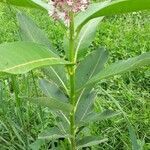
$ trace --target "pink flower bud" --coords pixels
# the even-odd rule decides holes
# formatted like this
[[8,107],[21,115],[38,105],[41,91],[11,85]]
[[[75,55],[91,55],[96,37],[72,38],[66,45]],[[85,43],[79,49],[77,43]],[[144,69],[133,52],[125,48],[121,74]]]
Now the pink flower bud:
[[57,20],[60,19],[64,21],[66,24],[66,21],[68,25],[69,19],[69,12],[72,11],[76,13],[82,11],[83,11],[88,7],[89,1],[87,0],[49,0],[49,4],[53,6],[53,8],[49,13],[49,15],[53,17],[53,18]]

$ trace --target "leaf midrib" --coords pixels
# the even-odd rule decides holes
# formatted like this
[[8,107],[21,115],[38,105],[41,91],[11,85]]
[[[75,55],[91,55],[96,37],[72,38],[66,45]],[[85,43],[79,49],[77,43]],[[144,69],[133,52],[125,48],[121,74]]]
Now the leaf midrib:
[[43,58],[45,59],[40,59],[32,61],[25,63],[14,66],[10,68],[4,69],[3,71],[5,72],[10,71],[16,69],[18,69],[25,66],[32,64],[36,64],[37,63],[46,61],[51,60],[58,60],[58,58]]

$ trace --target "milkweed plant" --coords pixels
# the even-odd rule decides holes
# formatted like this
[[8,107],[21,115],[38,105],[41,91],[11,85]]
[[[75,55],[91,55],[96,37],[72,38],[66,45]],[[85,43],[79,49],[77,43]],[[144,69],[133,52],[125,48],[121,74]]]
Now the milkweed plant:
[[103,142],[107,142],[108,139],[98,136],[85,136],[82,132],[88,125],[90,123],[107,119],[120,114],[120,111],[106,110],[97,114],[94,110],[94,101],[96,97],[96,92],[95,88],[96,84],[102,80],[127,71],[150,64],[150,52],[147,52],[135,57],[125,60],[121,60],[109,65],[105,65],[108,58],[108,52],[105,48],[101,47],[98,48],[89,53],[88,48],[93,40],[96,32],[96,29],[105,16],[118,15],[131,12],[135,12],[150,9],[150,0],[116,0],[112,1],[110,0],[102,2],[94,3],[88,0],[51,0],[47,2],[44,2],[40,0],[5,0],[7,1],[0,0],[0,2],[6,3],[8,5],[14,5],[18,7],[27,7],[41,9],[48,12],[47,14],[55,21],[59,22],[62,26],[65,33],[63,43],[64,56],[60,55],[48,39],[44,34],[27,15],[20,11],[17,13],[17,17],[19,24],[21,37],[22,41],[0,44],[0,69],[1,75],[8,74],[24,74],[36,68],[41,68],[41,71],[48,77],[45,79],[39,79],[39,85],[45,96],[41,97],[29,97],[27,99],[34,103],[37,103],[41,106],[48,107],[59,118],[55,127],[47,129],[40,133],[38,138],[42,140],[48,139],[49,141],[62,139],[66,142],[65,149],[72,150],[87,148],[97,145]]

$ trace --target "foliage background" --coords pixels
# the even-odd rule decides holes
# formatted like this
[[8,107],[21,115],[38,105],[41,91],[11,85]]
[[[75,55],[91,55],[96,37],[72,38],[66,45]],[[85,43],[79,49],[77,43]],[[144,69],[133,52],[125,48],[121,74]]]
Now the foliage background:
[[[148,67],[144,67],[144,68],[115,77],[98,84],[97,88],[98,94],[97,100],[95,106],[96,111],[100,111],[106,108],[115,108],[114,104],[99,90],[99,86],[102,86],[109,93],[119,101],[121,106],[127,114],[135,129],[139,139],[139,143],[144,144],[144,150],[150,149],[150,125],[149,127],[150,119],[150,96],[149,92],[150,82],[150,71]],[[110,56],[108,64],[117,60],[127,58],[138,55],[150,50],[150,12],[142,12],[110,17],[105,18],[98,29],[96,37],[89,50],[90,51],[100,46],[104,46],[109,50]],[[10,85],[3,78],[2,82],[6,86],[1,86],[5,96],[4,98],[0,97],[0,146],[2,149],[18,149],[34,140],[41,129],[47,126],[52,126],[55,122],[55,117],[47,109],[43,109],[44,112],[43,117],[43,124],[40,125],[39,117],[37,115],[38,107],[32,107],[28,104],[22,106],[25,123],[24,128],[25,133],[20,129],[16,115],[16,111],[13,96],[13,91],[10,95]],[[117,117],[107,121],[99,122],[90,125],[89,130],[92,134],[96,134],[110,137],[108,143],[102,144],[101,147],[97,147],[96,149],[105,150],[126,150],[130,149],[130,142],[127,128],[124,119],[121,117]],[[24,9],[24,11],[32,17],[41,29],[45,31],[51,41],[60,52],[62,52],[62,44],[64,32],[57,22],[53,22],[45,13],[38,10],[34,10]],[[16,41],[20,40],[19,35],[19,30],[16,23],[14,11],[9,9],[8,7],[0,4],[0,43]],[[31,95],[35,94],[37,90],[40,95],[40,90],[34,88],[34,83],[30,72],[27,76],[27,81],[22,81],[23,77],[19,76],[19,88]],[[35,79],[37,78],[37,74],[41,74],[38,72],[34,72]],[[31,84],[31,88],[26,89],[26,85],[28,88]],[[26,140],[30,138],[30,141]]]

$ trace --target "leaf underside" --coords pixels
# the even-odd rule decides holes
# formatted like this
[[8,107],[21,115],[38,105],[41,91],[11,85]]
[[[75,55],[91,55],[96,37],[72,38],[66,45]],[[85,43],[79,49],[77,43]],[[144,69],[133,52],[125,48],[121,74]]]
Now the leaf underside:
[[146,10],[150,9],[150,1],[148,0],[117,0],[110,2],[110,0],[109,0],[105,2],[95,3],[90,5],[87,10],[78,14],[75,19],[76,27],[77,31],[81,30],[82,27],[90,20],[94,18],[100,17],[103,16],[107,16],[121,14],[132,12],[140,11],[142,10]]
[[54,99],[46,97],[41,97],[37,98],[28,98],[29,101],[35,104],[37,104],[41,106],[50,108],[52,110],[56,111],[56,110],[68,113],[68,114],[70,113],[72,109],[72,105],[71,104],[62,102],[59,100]]
[[147,53],[144,53],[139,56],[127,59],[128,60],[122,60],[114,63],[110,65],[104,69],[99,73],[88,81],[87,85],[95,83],[103,79],[108,78],[115,75],[123,73],[127,71],[130,71],[140,67],[145,66],[150,64],[150,52],[145,52]]

